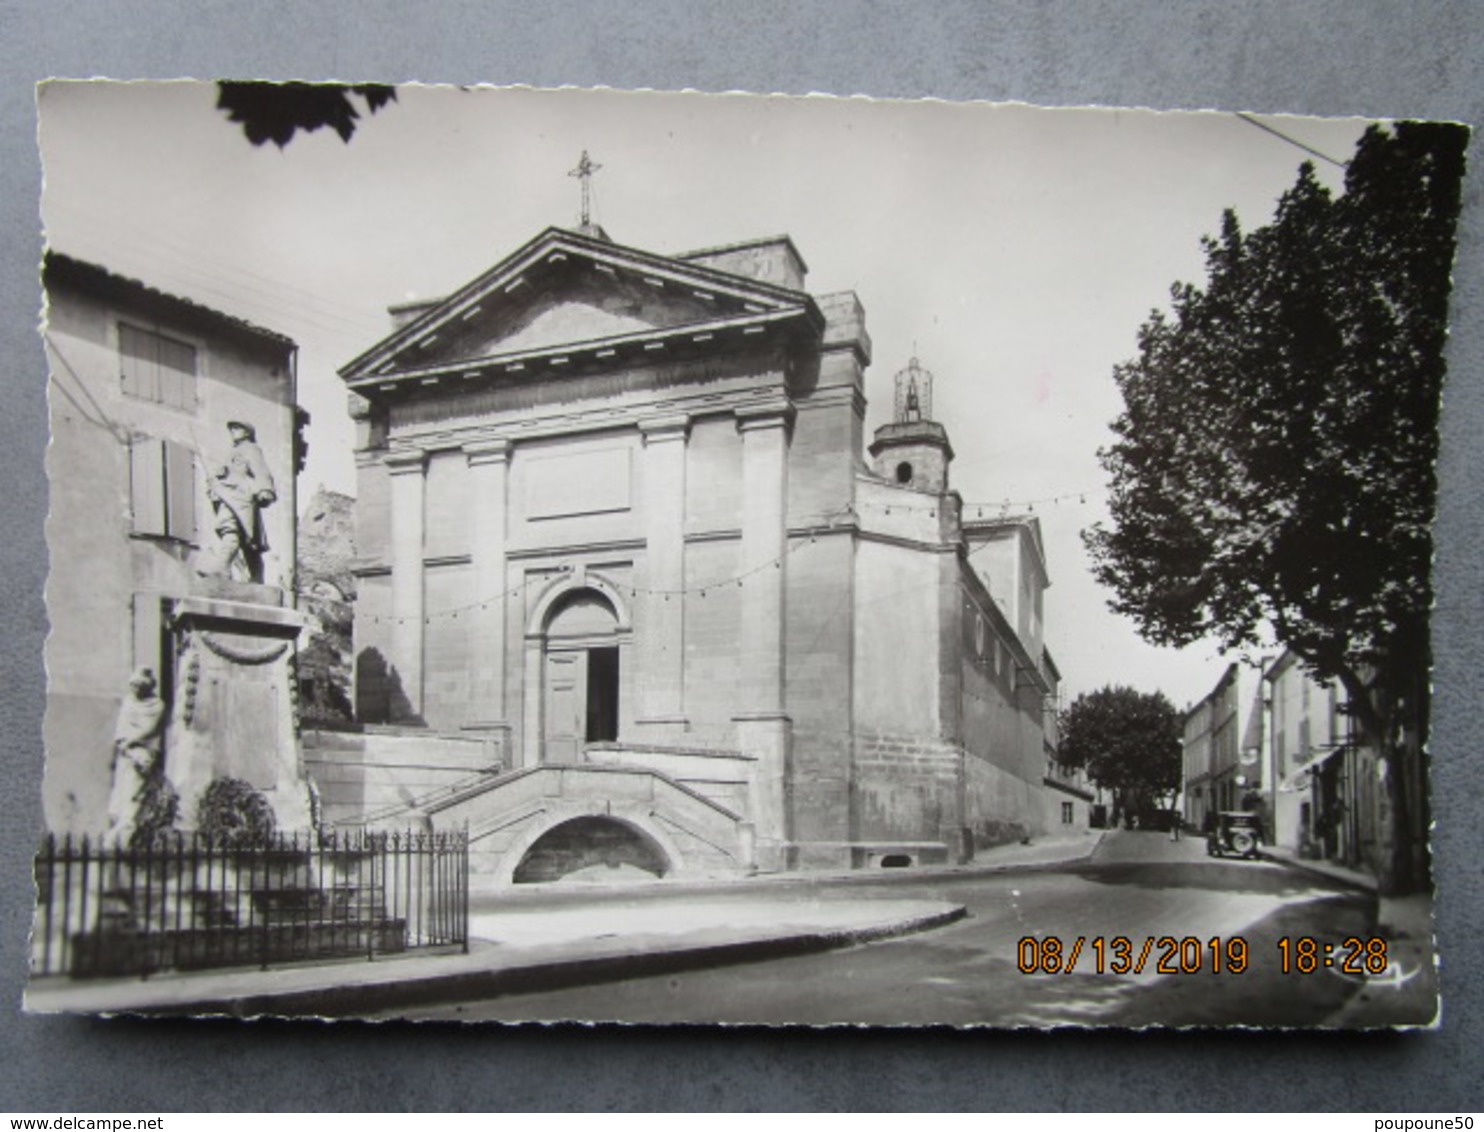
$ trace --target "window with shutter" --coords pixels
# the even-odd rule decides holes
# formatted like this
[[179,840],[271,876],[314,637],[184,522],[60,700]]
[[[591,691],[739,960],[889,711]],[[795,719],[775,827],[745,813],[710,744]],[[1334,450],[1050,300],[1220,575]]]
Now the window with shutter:
[[164,448],[167,535],[184,542],[194,543],[197,536],[195,462],[193,450],[182,444],[167,440],[163,442]]
[[129,395],[191,412],[196,409],[196,351],[192,345],[122,322],[119,326],[119,346],[122,390]]
[[197,540],[195,460],[192,448],[174,441],[139,436],[130,447],[130,487],[133,533],[137,535],[167,537],[190,543]]
[[165,536],[167,531],[164,445],[158,438],[138,437],[132,443],[130,449],[130,487],[134,534]]

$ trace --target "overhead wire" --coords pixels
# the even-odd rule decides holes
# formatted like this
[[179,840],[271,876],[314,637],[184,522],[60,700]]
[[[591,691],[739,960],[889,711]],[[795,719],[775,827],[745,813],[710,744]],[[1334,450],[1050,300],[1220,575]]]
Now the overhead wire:
[[[137,246],[153,250],[165,249],[186,263],[213,266],[220,271],[244,279],[244,285],[275,295],[286,294],[302,301],[315,304],[354,320],[366,317],[361,309],[326,296],[318,291],[288,283],[280,276],[266,275],[234,262],[230,263],[203,258],[203,248],[185,243],[164,232],[144,229],[116,216],[109,216],[74,201],[61,211],[73,214],[74,222],[80,219],[85,227],[91,225],[115,239],[121,234]],[[55,225],[49,221],[47,228],[49,233]]]
[[[128,255],[130,266],[124,273],[138,274],[146,285],[168,291],[172,288],[160,285],[163,278],[188,280],[191,290],[208,293],[236,308],[229,313],[239,314],[246,310],[267,312],[270,320],[290,320],[338,337],[366,338],[385,332],[380,318],[367,311],[325,301],[321,295],[205,258],[199,249],[186,251],[168,240],[110,225],[105,238],[95,231],[90,238],[67,234],[66,227],[49,241],[58,252],[69,253],[71,241],[107,243],[120,247]],[[107,270],[120,271],[118,263],[100,263]],[[136,264],[146,264],[147,270],[139,273]]]
[[1270,134],[1291,145],[1307,153],[1341,169],[1347,169],[1350,162],[1338,160],[1256,119],[1253,115],[1243,112],[1235,112],[1235,117],[1258,129]]

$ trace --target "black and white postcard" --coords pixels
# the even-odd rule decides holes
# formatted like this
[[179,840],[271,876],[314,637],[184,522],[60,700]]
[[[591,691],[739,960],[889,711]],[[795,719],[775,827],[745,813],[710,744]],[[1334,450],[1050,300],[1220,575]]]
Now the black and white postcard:
[[41,272],[50,417],[44,814],[26,1008],[40,1012],[792,1025],[1379,1028],[1436,1024],[1428,790],[1432,531],[1449,288],[1468,130],[1454,124],[884,100],[416,86],[52,81],[38,91],[46,253]]

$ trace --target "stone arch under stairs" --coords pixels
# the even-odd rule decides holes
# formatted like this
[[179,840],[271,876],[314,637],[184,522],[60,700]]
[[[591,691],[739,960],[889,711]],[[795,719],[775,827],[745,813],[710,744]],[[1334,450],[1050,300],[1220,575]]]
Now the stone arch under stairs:
[[614,766],[541,764],[495,778],[429,807],[428,815],[436,829],[469,827],[471,886],[476,888],[512,884],[516,871],[538,841],[557,828],[582,818],[601,818],[629,830],[651,845],[663,860],[664,877],[737,876],[753,870],[752,826],[740,815],[661,773],[641,768]]

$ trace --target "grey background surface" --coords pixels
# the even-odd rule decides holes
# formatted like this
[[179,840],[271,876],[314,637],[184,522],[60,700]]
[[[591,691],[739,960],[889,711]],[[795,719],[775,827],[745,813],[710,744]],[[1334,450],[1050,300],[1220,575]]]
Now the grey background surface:
[[30,894],[28,864],[40,827],[45,480],[45,366],[37,334],[38,189],[33,83],[45,77],[236,77],[595,85],[850,94],[1451,119],[1484,125],[1484,7],[1473,3],[1235,2],[912,3],[514,2],[200,3],[0,2],[0,347],[5,397],[0,419],[0,614],[4,627],[0,730],[6,786],[0,807],[0,1109],[45,1112],[294,1109],[1115,1109],[1132,1108],[1426,1111],[1480,1107],[1481,793],[1471,725],[1481,689],[1480,506],[1475,451],[1484,411],[1481,383],[1481,141],[1474,140],[1455,293],[1438,533],[1433,797],[1445,1009],[1440,1032],[1410,1035],[1067,1033],[431,1027],[78,1019],[20,1015]]

